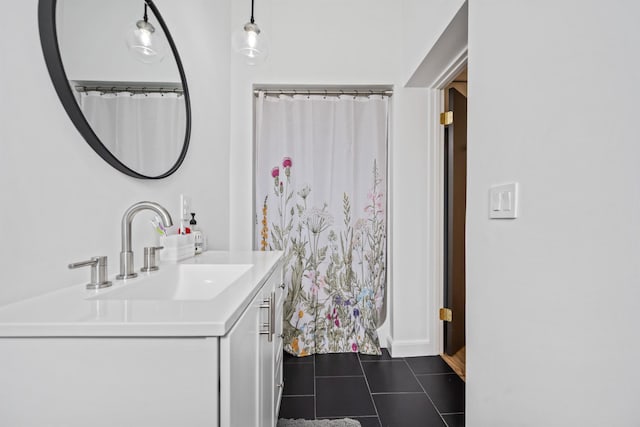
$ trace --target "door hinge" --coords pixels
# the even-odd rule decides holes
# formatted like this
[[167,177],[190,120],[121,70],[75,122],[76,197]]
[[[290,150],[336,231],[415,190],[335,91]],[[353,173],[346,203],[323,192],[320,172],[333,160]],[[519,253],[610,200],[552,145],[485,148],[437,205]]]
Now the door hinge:
[[449,125],[453,123],[453,111],[447,111],[440,114],[440,121],[441,125]]
[[452,310],[448,308],[440,308],[439,314],[440,320],[446,321],[447,322],[451,322],[452,320]]

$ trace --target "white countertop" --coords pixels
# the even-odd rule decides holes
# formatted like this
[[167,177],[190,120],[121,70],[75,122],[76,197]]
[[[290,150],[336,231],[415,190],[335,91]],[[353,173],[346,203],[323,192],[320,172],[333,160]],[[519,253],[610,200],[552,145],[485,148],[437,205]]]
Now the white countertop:
[[139,273],[140,277],[123,281],[113,280],[113,286],[102,290],[87,290],[84,284],[70,287],[0,307],[0,337],[168,337],[183,336],[200,337],[225,335],[237,320],[274,269],[282,256],[282,252],[206,252],[178,263],[181,264],[251,264],[252,268],[230,285],[216,297],[209,300],[146,300],[142,299],[122,300],[96,299],[96,296],[132,285],[141,280],[148,280],[148,276],[162,274],[163,264],[159,271],[151,273]]

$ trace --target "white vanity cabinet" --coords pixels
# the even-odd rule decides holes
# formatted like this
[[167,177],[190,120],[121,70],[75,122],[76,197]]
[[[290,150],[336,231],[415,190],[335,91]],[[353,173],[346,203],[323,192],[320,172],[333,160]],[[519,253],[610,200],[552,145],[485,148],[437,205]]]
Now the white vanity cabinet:
[[[282,390],[282,307],[284,299],[280,253],[225,253],[201,254],[189,264],[223,264],[252,266],[247,272],[216,299],[197,301],[174,300],[170,301],[96,299],[81,286],[0,308],[0,426],[23,427],[115,427],[275,427]],[[122,286],[136,286],[133,281]]]
[[267,427],[275,427],[281,397],[282,383],[282,320],[283,290],[281,268],[278,268],[265,283],[242,316],[227,335],[220,338],[220,427],[246,426]]

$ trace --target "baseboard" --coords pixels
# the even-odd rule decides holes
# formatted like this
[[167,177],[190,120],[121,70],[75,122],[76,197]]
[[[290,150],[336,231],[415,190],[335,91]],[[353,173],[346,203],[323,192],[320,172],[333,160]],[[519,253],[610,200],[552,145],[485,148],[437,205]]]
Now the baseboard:
[[437,355],[438,351],[434,347],[433,343],[429,340],[394,340],[390,335],[387,339],[387,346],[392,357],[403,357],[426,356]]
[[381,347],[386,347],[386,343],[387,343],[390,337],[390,331],[388,318],[377,330],[378,337],[379,341]]

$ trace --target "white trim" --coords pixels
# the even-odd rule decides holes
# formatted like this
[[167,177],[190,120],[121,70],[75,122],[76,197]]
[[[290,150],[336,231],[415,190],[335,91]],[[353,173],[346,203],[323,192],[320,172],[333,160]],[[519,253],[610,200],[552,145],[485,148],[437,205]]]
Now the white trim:
[[450,66],[462,57],[466,63],[466,53],[468,45],[468,2],[465,1],[455,15],[440,37],[438,39],[409,79],[406,85],[408,87],[442,88],[441,84],[450,82],[446,78],[445,74],[456,71]]
[[435,80],[431,86],[432,88],[443,89],[451,83],[455,78],[458,75],[464,70],[467,65],[468,53],[468,48],[466,45],[448,64],[445,68]]
[[439,318],[439,308],[443,306],[444,272],[444,129],[439,122],[439,114],[444,109],[443,91],[438,89],[429,90],[428,109],[431,113],[428,121],[429,163],[430,178],[427,183],[427,196],[431,208],[427,226],[428,233],[429,251],[427,255],[430,289],[428,304],[429,318],[430,322],[429,329],[429,335],[434,341],[435,351],[440,354],[443,350],[443,325]]
[[439,354],[433,347],[433,343],[429,340],[398,340],[394,341],[390,336],[387,341],[387,348],[392,357],[409,357],[431,355],[435,355]]
[[388,346],[394,357],[439,354],[443,352],[443,325],[439,318],[439,308],[443,305],[444,285],[444,157],[444,130],[439,121],[440,112],[444,111],[444,89],[468,64],[468,3],[465,1],[436,43],[426,55],[424,60],[407,83],[406,87],[421,87],[428,88],[428,104],[427,133],[429,177],[427,184],[427,196],[431,214],[427,217],[428,245],[427,259],[429,275],[428,280],[429,288],[427,306],[429,340],[393,341],[392,337],[388,337]]

